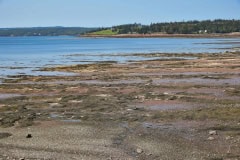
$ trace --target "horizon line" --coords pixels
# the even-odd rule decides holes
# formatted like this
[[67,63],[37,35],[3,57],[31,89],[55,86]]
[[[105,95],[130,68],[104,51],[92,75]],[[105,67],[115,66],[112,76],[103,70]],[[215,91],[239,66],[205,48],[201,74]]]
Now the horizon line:
[[117,24],[110,26],[103,26],[99,27],[95,26],[63,26],[59,25],[49,26],[30,26],[26,27],[23,26],[19,27],[21,26],[15,27],[0,27],[0,29],[16,29],[33,28],[108,28],[116,26],[131,24],[135,24],[148,25],[160,23],[170,23],[187,22],[197,21],[200,22],[207,21],[224,20],[228,21],[229,20],[233,20],[240,21],[240,19],[233,19],[235,18],[231,19],[230,18],[228,19],[224,19],[218,18],[216,19],[210,19],[198,20],[194,19],[196,20],[190,20],[174,21],[168,21],[156,22],[152,22],[149,24],[144,24],[136,22],[131,23]]

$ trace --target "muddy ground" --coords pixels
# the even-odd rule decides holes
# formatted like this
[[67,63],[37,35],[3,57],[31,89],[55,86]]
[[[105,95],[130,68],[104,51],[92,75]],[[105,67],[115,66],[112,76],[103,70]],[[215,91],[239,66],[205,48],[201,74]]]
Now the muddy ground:
[[106,159],[132,160],[136,159],[189,160],[197,159],[212,160],[240,160],[240,53],[209,54],[154,54],[138,55],[155,57],[156,60],[132,62],[121,64],[113,62],[108,62],[41,69],[49,71],[63,71],[77,73],[73,76],[30,76],[26,75],[12,76],[2,80],[0,87],[0,159]]

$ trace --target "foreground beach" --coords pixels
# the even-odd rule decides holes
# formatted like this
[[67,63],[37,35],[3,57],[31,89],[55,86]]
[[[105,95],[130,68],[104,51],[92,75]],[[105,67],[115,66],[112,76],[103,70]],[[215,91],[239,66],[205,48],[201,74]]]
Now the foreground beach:
[[106,62],[49,68],[44,68],[45,71],[54,71],[75,72],[75,76],[14,76],[4,79],[0,87],[0,159],[113,159],[205,159],[209,160],[224,159],[240,159],[240,63],[240,52],[219,54],[166,54],[162,53],[142,54],[138,56],[149,56],[157,59],[146,61],[136,61],[120,64],[113,62]]

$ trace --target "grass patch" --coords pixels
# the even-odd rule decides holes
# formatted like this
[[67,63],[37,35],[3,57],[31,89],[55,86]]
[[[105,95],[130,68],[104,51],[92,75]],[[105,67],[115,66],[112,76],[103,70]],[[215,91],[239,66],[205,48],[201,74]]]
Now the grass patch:
[[240,88],[230,88],[232,89],[227,89],[226,92],[228,94],[231,96],[240,96]]
[[107,30],[103,30],[95,32],[90,33],[89,35],[114,35],[118,34],[118,31],[113,31],[110,29],[105,29]]
[[161,112],[155,113],[153,117],[155,119],[172,120],[176,120],[180,119],[185,120],[204,120],[209,119],[213,120],[232,121],[240,121],[240,116],[239,118],[240,112],[240,108],[238,107],[216,107],[214,108],[195,109],[193,110],[175,111],[171,111]]
[[83,64],[68,66],[63,66],[51,68],[45,68],[41,70],[44,71],[60,71],[73,72],[77,72],[75,71],[79,72],[90,71],[94,71],[99,70],[97,71],[108,69],[111,67],[112,67],[112,63],[97,63],[95,64]]
[[212,130],[225,131],[236,131],[240,132],[240,126],[235,126],[223,125],[220,125],[206,129],[208,130]]
[[15,111],[20,107],[16,106],[5,106],[0,108],[0,112],[6,112],[11,111]]

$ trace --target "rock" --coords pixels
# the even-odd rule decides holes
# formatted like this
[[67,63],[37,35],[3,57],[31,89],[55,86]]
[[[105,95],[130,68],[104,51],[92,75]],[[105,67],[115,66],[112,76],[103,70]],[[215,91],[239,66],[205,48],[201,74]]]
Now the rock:
[[143,150],[139,148],[138,149],[137,147],[136,152],[139,154],[143,153]]
[[209,137],[208,140],[211,141],[215,140],[215,138],[213,137]]
[[176,96],[172,96],[167,99],[168,100],[176,100],[178,98]]
[[99,97],[111,97],[111,95],[107,94],[100,94],[95,96]]
[[148,153],[147,156],[151,156],[152,154],[153,153]]
[[209,130],[209,135],[217,135],[217,131],[215,130],[211,130],[210,132]]
[[62,96],[61,98],[56,98],[57,101],[61,101],[62,100]]
[[228,136],[224,139],[229,140],[233,138],[230,136]]
[[32,138],[32,135],[31,134],[27,134],[26,138]]
[[49,107],[60,107],[62,105],[59,103],[49,103]]
[[25,160],[25,158],[21,158],[18,160]]
[[80,100],[70,100],[69,103],[82,103],[84,101]]
[[28,110],[28,108],[24,106],[23,106],[19,108],[19,111],[23,111]]

